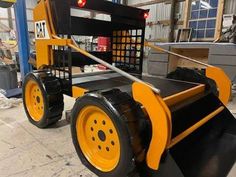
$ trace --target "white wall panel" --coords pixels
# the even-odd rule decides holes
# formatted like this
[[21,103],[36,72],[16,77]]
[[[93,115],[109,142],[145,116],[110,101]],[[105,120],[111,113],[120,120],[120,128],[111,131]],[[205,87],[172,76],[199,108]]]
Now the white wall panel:
[[[161,3],[157,3],[159,4],[156,4],[145,6],[140,7],[140,8],[145,9],[150,9],[150,14],[147,20],[147,22],[154,22],[154,23],[158,21],[169,20],[170,18],[171,4]],[[152,40],[155,39],[161,39],[168,38],[169,32],[169,26],[165,26],[162,24],[154,24],[156,25],[146,27],[146,31],[145,38],[148,39]],[[128,0],[128,3],[129,5],[141,3],[151,1],[149,0],[139,0],[141,1],[135,0]]]
[[7,13],[7,9],[3,8],[0,8],[0,18],[7,18],[8,17]]
[[236,14],[236,0],[225,0],[225,5],[224,14]]

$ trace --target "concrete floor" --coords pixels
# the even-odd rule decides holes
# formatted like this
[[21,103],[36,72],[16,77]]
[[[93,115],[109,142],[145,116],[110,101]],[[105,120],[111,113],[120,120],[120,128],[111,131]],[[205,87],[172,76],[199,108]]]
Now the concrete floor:
[[[64,118],[54,127],[42,130],[37,128],[29,123],[24,112],[22,104],[18,107],[7,110],[1,110],[0,117],[0,177],[50,177],[71,177],[75,176],[82,177],[95,177],[95,175],[88,171],[81,163],[75,152],[71,139],[70,128]],[[65,110],[70,109],[74,103],[74,99],[65,96]],[[236,164],[230,173],[229,177],[236,177]],[[236,98],[229,107],[231,110],[235,111],[236,107]]]
[[[56,126],[51,128],[42,130],[37,128],[28,122],[22,106],[21,106],[7,110],[1,111],[0,116],[0,177],[50,177],[48,176],[56,177],[71,177],[75,176],[82,177],[93,177],[95,176],[82,165],[76,153],[72,143],[69,124],[65,121],[64,117]],[[65,96],[65,110],[71,109],[74,103],[74,99]]]

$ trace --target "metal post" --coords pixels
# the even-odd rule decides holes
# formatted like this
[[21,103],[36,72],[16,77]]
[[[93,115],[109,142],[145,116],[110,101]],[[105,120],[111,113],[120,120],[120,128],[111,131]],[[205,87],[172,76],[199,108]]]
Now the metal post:
[[15,16],[16,25],[18,40],[18,45],[19,57],[21,76],[23,80],[24,76],[32,70],[32,68],[31,66],[28,62],[30,54],[29,39],[28,33],[28,29],[26,13],[26,7],[25,0],[17,0],[17,2],[14,6]]
[[11,8],[8,8],[7,10],[8,16],[8,20],[10,30],[11,29],[13,29],[12,17]]
[[171,7],[170,22],[170,30],[169,37],[168,41],[170,42],[174,42],[174,38],[175,24],[175,19],[176,5],[177,1],[175,0],[171,0]]

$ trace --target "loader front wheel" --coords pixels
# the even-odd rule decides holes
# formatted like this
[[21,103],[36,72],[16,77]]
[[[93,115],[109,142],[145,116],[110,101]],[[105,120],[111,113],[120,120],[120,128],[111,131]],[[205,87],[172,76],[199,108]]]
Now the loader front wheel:
[[41,72],[37,73],[29,73],[25,78],[23,86],[23,102],[26,114],[30,122],[40,128],[45,128],[52,124],[56,123],[61,118],[63,109],[64,107],[63,96],[61,92],[60,91],[60,84],[58,80],[54,77],[50,76],[45,73]]
[[[71,125],[72,137],[75,148],[83,164],[100,177],[109,177],[126,176],[132,172],[133,172],[135,165],[135,151],[142,150],[138,134],[138,127],[137,117],[133,117],[136,109],[132,109],[132,105],[128,103],[126,98],[128,98],[126,94],[121,92],[111,91],[111,94],[106,94],[106,96],[97,94],[86,95],[78,100],[77,101],[72,111]],[[132,128],[127,124],[132,123]],[[116,101],[112,98],[116,97]]]

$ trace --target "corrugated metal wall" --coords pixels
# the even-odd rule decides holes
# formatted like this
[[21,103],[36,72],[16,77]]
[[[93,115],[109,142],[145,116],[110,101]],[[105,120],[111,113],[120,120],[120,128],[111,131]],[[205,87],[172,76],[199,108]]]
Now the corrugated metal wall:
[[[160,4],[144,6],[141,8],[146,9],[150,9],[150,15],[147,20],[147,24],[149,22],[154,22],[160,21],[169,20],[170,13],[170,5],[165,5],[162,3]],[[169,27],[162,24],[154,25],[147,26],[146,31],[146,39],[151,39],[164,38],[168,37],[169,31]]]
[[9,27],[8,20],[7,21],[8,17],[7,9],[0,8],[0,38],[4,40],[5,40],[9,38],[9,34],[10,33],[6,32],[3,31],[8,30],[8,28],[4,28],[6,27],[4,26]]
[[37,0],[26,0],[26,7],[30,9],[27,9],[27,20],[29,21],[28,23],[28,27],[29,31],[34,31],[33,15],[33,13],[31,9],[33,9],[37,4]]
[[[148,21],[154,21],[165,20],[169,20],[170,10],[171,10],[170,5],[171,4],[159,3],[161,4],[156,4],[140,7],[143,8],[149,8],[151,11],[151,15]],[[146,28],[146,38],[149,39],[160,39],[167,38],[169,33],[169,26],[165,26],[158,24],[160,25],[156,25],[149,27]],[[225,5],[224,14],[236,14],[236,0],[225,0]],[[183,20],[184,7],[185,3],[186,2],[179,2],[176,8],[176,16],[179,20]],[[142,3],[150,1],[151,0],[128,0],[128,4],[131,5]],[[176,32],[178,28],[181,28],[181,25],[176,25]]]
[[[0,27],[0,38],[4,40],[8,40],[10,35],[9,34],[8,32],[1,32],[1,31],[5,29],[1,24],[5,24],[3,25],[9,27],[8,19],[8,15],[7,10],[8,9],[0,8],[0,23],[1,21]],[[28,27],[29,31],[34,31],[33,16],[32,9],[36,6],[37,2],[37,0],[26,0],[27,15],[28,23]],[[13,19],[15,19],[14,10],[15,9],[11,8],[12,16]],[[16,29],[15,26],[15,20],[13,20],[13,26],[14,30]]]
[[[159,21],[162,22],[166,20],[170,20],[171,6],[171,4],[161,3],[157,3],[159,4],[155,4],[146,6],[139,7],[145,9],[150,9],[150,16],[147,20],[147,22],[154,22],[154,23]],[[169,35],[170,30],[168,25],[164,25],[160,23],[161,24],[156,24],[151,26],[147,26],[146,31],[146,39],[154,40],[159,39],[167,39]],[[184,19],[183,18],[183,16],[184,2],[181,2],[177,4],[176,9],[176,17],[180,20]],[[128,5],[132,5],[149,1],[150,0],[139,0],[141,1],[135,0],[128,0]]]
[[225,5],[224,14],[236,14],[236,0],[225,0]]

